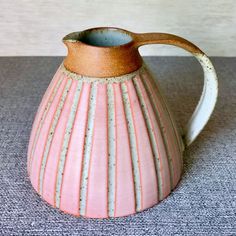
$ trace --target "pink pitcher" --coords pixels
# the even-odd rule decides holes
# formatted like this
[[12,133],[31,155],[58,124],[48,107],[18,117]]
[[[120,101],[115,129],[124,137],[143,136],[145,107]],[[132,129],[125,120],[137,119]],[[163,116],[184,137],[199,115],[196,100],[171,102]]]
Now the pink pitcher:
[[[160,33],[147,33],[139,34],[116,28],[104,28],[85,29],[85,31],[72,33],[64,37],[63,41],[68,49],[68,54],[54,76],[43,98],[36,115],[31,134],[28,151],[28,173],[33,186],[43,199],[53,206],[65,212],[78,216],[97,218],[119,217],[136,213],[153,206],[168,196],[175,187],[180,179],[183,166],[182,155],[184,148],[192,143],[206,124],[214,108],[217,97],[217,79],[214,68],[208,57],[197,47],[188,41],[175,35]],[[139,47],[147,44],[171,44],[182,48],[193,54],[200,63],[204,71],[204,88],[199,102],[190,120],[181,135],[164,97],[159,90],[159,86],[151,76],[138,51]]]

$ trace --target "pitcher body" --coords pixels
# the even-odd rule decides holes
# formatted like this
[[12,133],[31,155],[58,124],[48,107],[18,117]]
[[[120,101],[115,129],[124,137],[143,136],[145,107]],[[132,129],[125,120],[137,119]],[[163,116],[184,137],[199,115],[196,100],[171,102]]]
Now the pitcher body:
[[[31,134],[28,152],[28,173],[33,187],[45,201],[63,211],[74,215],[95,218],[103,218],[125,216],[139,212],[156,204],[168,196],[176,186],[180,179],[183,167],[182,155],[184,148],[192,142],[201,130],[209,118],[215,104],[217,92],[217,83],[214,69],[209,60],[197,47],[177,36],[173,36],[162,34],[135,34],[124,30],[113,28],[97,28],[70,34],[63,39],[68,48],[68,54],[63,63],[58,69],[43,98],[36,115]],[[177,44],[194,54],[203,66],[206,84],[205,91],[195,112],[186,127],[186,132],[181,134],[159,87],[145,65],[138,51],[138,47],[148,43],[160,43]]]

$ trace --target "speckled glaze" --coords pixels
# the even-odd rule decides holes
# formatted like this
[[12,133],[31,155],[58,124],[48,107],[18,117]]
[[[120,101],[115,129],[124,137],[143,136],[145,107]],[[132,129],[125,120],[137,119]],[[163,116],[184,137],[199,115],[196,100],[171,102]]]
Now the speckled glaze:
[[[167,42],[164,36],[157,33],[149,34],[135,34],[130,32],[130,36],[133,40],[120,49],[125,51],[127,47],[137,47],[150,43],[168,43],[180,46],[191,52],[199,61],[203,67],[205,75],[205,86],[198,106],[186,127],[185,133],[181,134],[178,129],[159,87],[154,80],[146,66],[140,62],[139,56],[131,67],[125,65],[125,61],[108,63],[107,71],[97,71],[97,78],[95,69],[88,70],[88,64],[78,63],[82,68],[78,67],[75,71],[67,69],[76,67],[75,62],[68,56],[57,71],[48,88],[43,98],[36,115],[31,134],[28,151],[28,173],[33,187],[45,201],[65,212],[78,216],[97,218],[119,217],[136,213],[153,206],[168,196],[178,183],[180,179],[183,165],[182,154],[184,147],[188,145],[194,140],[208,120],[216,102],[217,92],[217,81],[213,66],[209,60],[198,48],[187,41],[176,36],[170,41],[171,35],[167,35]],[[116,55],[113,51],[110,55],[108,50],[113,50],[115,46],[93,46],[89,49],[96,48],[99,63],[104,60],[115,60]],[[86,63],[94,63],[95,58],[88,58]],[[118,69],[111,70],[111,66],[117,63]],[[113,45],[117,41],[110,39],[109,43]],[[104,54],[101,60],[99,58],[100,53]],[[86,74],[77,73],[81,70]],[[73,43],[78,41],[73,38]],[[86,43],[85,47],[90,47]],[[124,31],[126,35],[128,31]]]

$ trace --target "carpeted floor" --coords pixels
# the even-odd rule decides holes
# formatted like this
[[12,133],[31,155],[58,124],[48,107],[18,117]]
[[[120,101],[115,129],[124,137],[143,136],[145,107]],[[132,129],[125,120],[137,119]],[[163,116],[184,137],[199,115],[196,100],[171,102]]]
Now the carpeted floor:
[[[215,112],[205,129],[194,143],[184,152],[184,172],[183,177],[177,189],[165,200],[158,205],[148,210],[133,216],[116,219],[100,220],[77,218],[62,213],[46,204],[34,191],[27,176],[26,167],[26,155],[29,136],[35,113],[43,94],[62,59],[61,57],[1,57],[0,62],[0,235],[150,235],[236,235],[236,58],[212,58],[219,78],[219,97]],[[199,98],[203,83],[201,67],[193,58],[181,57],[149,57],[145,59],[148,65],[153,69],[159,80],[180,125],[184,125],[190,116]]]

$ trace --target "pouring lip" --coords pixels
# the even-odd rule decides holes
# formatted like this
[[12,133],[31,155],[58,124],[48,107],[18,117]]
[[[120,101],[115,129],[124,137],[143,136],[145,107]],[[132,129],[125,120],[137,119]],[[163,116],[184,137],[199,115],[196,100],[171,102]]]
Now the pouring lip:
[[[136,35],[132,32],[121,28],[115,27],[95,27],[93,28],[89,28],[82,31],[78,31],[72,32],[68,34],[62,38],[63,43],[68,43],[66,42],[73,43],[78,43],[85,46],[98,49],[119,49],[124,47],[129,47],[135,43],[134,35]],[[110,31],[116,32],[114,31],[119,32],[122,34],[124,34],[130,38],[130,39],[128,42],[115,45],[103,46],[99,45],[95,45],[84,42],[78,38],[88,33],[90,33],[94,31],[103,31],[101,32],[107,31],[112,32]]]

